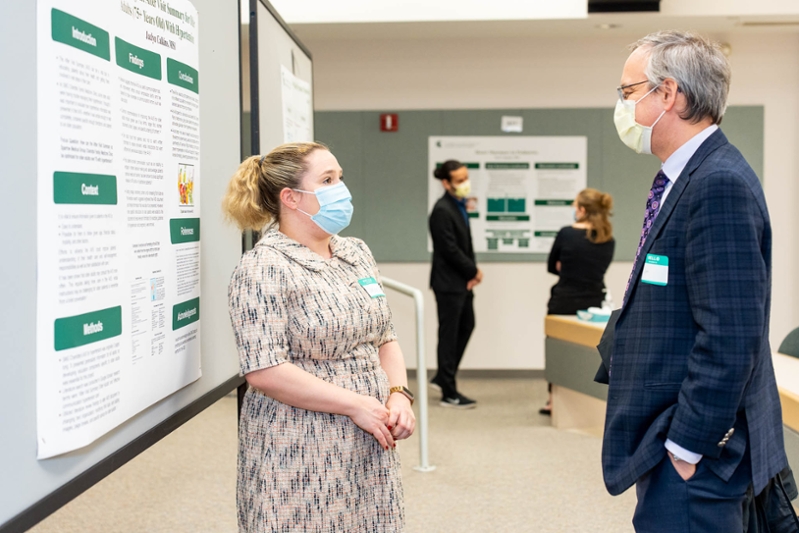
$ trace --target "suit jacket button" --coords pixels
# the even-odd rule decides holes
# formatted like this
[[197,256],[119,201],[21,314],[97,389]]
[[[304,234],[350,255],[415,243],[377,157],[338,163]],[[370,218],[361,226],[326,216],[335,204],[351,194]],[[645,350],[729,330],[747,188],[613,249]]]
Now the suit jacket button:
[[729,437],[731,437],[734,433],[735,432],[734,428],[732,428],[727,432],[726,436]]
[[724,447],[726,444],[726,442],[724,441],[722,441],[717,444],[718,447]]

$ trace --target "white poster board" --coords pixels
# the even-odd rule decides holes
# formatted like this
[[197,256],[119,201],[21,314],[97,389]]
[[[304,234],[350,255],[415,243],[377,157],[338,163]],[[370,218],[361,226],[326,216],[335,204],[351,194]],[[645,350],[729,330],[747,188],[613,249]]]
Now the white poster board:
[[[578,192],[586,187],[587,138],[580,136],[514,136],[478,137],[430,136],[429,141],[429,182],[428,211],[444,193],[441,182],[432,175],[437,166],[450,159],[458,160],[468,167],[471,184],[471,193],[466,201],[475,252],[530,253],[548,253],[559,229],[574,222],[571,204]],[[428,249],[432,252],[432,241]]]
[[83,447],[142,410],[200,377],[200,110],[197,9],[187,0],[38,0],[38,165],[37,409],[38,459],[51,457]]

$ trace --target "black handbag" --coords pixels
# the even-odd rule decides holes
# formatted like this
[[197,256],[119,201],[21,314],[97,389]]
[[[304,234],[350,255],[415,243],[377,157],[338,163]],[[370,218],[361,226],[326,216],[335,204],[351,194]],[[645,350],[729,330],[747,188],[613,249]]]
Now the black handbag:
[[772,479],[760,494],[755,497],[751,485],[748,491],[743,504],[743,533],[799,533],[799,521],[791,503],[799,494],[793,474],[789,466]]
[[601,358],[601,363],[594,378],[594,381],[601,384],[608,384],[614,339],[615,335],[615,326],[620,314],[621,308],[613,311],[607,323],[599,344],[598,343],[597,349]]

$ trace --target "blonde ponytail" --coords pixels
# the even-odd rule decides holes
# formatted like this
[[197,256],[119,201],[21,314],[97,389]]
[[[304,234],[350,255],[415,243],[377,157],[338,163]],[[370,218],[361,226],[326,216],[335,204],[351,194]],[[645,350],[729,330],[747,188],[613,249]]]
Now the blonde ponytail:
[[259,167],[260,155],[255,155],[248,158],[242,163],[229,181],[226,194],[222,202],[222,209],[227,220],[236,224],[242,231],[250,229],[260,231],[272,218],[269,212],[263,209],[258,183],[261,175]]
[[609,219],[613,204],[613,200],[610,194],[601,192],[595,189],[587,188],[578,193],[576,201],[578,206],[584,208],[586,213],[585,221],[591,226],[587,232],[587,238],[592,242],[597,244],[607,242],[612,239],[612,225]]
[[268,224],[273,225],[279,221],[280,211],[280,192],[285,188],[298,188],[303,175],[307,169],[306,159],[309,154],[318,149],[328,150],[326,146],[320,143],[287,143],[279,146],[264,156],[257,155],[247,158],[238,168],[230,180],[225,197],[222,202],[222,209],[226,219],[236,224],[242,231],[249,229],[260,231]]

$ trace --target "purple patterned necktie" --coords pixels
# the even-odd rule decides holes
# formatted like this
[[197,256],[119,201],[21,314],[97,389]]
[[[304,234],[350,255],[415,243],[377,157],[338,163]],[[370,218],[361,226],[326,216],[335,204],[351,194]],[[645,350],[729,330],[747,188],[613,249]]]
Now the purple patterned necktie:
[[661,199],[665,190],[666,186],[669,182],[669,179],[661,169],[656,175],[648,196],[641,235],[631,273],[628,280],[622,306],[626,302],[630,285],[634,274],[639,256],[652,226],[661,206]]

